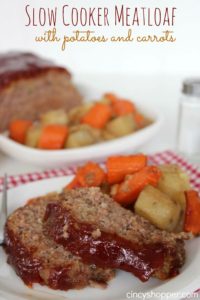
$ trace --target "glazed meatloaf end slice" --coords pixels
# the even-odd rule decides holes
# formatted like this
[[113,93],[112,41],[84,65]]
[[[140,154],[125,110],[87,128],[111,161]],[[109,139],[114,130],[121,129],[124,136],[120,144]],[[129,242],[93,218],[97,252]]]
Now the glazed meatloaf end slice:
[[44,221],[44,230],[54,241],[63,246],[74,254],[79,255],[85,263],[89,263],[93,262],[100,267],[105,267],[118,268],[132,273],[143,281],[147,280],[152,276],[162,279],[166,279],[177,275],[185,260],[184,239],[188,239],[188,235],[184,233],[178,234],[170,233],[163,231],[157,229],[146,220],[134,214],[130,211],[122,207],[108,196],[104,194],[97,188],[85,188],[65,192],[60,196],[62,201],[48,205]]
[[45,212],[47,204],[57,201],[58,195],[52,195],[31,200],[26,206],[18,209],[9,216],[5,228],[5,249],[8,255],[8,263],[12,265],[17,273],[28,286],[32,286],[33,283],[39,283],[55,289],[67,290],[73,288],[79,289],[89,285],[98,285],[105,286],[108,281],[114,276],[114,271],[110,269],[100,268],[93,264],[84,264],[78,256],[73,255],[70,251],[66,251],[63,247],[58,245],[44,235],[42,229],[42,222]]
[[82,98],[78,91],[71,81],[71,75],[65,68],[57,66],[50,61],[44,59],[30,53],[11,52],[9,53],[0,55],[0,131],[7,129],[9,123],[12,119],[23,118],[32,120],[36,120],[40,114],[49,110],[61,108],[68,110],[81,103]]

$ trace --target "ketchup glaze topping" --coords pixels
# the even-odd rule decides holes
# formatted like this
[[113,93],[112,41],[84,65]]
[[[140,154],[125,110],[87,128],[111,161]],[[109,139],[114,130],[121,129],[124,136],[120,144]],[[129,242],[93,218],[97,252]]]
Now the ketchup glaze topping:
[[70,76],[70,74],[65,68],[58,66],[54,65],[51,61],[41,58],[35,55],[30,53],[13,52],[9,52],[6,54],[0,54],[0,88],[1,88],[8,85],[14,80],[33,77],[41,73],[43,73],[51,69],[53,69],[57,70],[61,72],[65,72],[67,76]]
[[57,243],[62,245],[74,254],[80,256],[85,263],[93,263],[100,267],[106,268],[107,267],[117,269],[121,269],[132,273],[142,281],[147,281],[153,274],[156,270],[163,267],[166,250],[163,244],[159,243],[142,245],[138,245],[115,234],[101,231],[98,237],[93,234],[97,229],[94,225],[78,222],[76,220],[67,209],[63,208],[59,203],[52,203],[47,206],[44,220],[45,224],[44,229]]

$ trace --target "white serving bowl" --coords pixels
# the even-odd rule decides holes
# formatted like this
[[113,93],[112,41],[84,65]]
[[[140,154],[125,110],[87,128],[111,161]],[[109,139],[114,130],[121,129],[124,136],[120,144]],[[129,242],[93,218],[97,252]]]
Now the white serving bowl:
[[152,110],[147,106],[143,107],[141,105],[137,105],[140,111],[146,115],[150,119],[154,122],[147,127],[127,136],[113,140],[80,148],[57,150],[43,150],[31,148],[20,144],[12,140],[5,134],[0,134],[0,149],[6,154],[18,160],[40,166],[47,167],[51,167],[76,164],[79,164],[85,161],[91,160],[100,161],[107,157],[111,155],[133,152],[139,149],[143,145],[145,144],[157,134],[163,121],[163,118],[161,114],[157,112]]

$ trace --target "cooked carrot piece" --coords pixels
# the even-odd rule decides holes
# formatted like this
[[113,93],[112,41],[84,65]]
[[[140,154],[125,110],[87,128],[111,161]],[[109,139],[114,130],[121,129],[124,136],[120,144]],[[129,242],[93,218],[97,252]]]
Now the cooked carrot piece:
[[104,96],[104,98],[108,98],[106,99],[110,100],[111,104],[113,104],[120,99],[114,94],[112,93],[105,93]]
[[107,169],[108,173],[108,182],[111,184],[118,183],[122,181],[126,175],[131,174],[140,170],[144,167],[146,166],[147,162],[147,156],[146,156],[142,154],[136,154],[138,155],[121,156],[117,156],[109,157],[106,162]]
[[9,134],[10,138],[22,144],[26,143],[25,142],[26,136],[28,130],[32,124],[32,122],[27,120],[13,120],[9,125]]
[[196,191],[192,190],[185,192],[186,198],[186,212],[185,217],[184,230],[187,232],[191,232],[194,234],[200,234],[200,197]]
[[104,170],[97,164],[92,162],[88,162],[85,166],[81,167],[78,169],[76,177],[77,177],[78,181],[82,187],[88,187],[95,186],[97,187],[101,185],[105,180],[106,176]]
[[68,190],[69,190],[81,187],[81,186],[77,178],[78,177],[74,177],[74,179],[63,189]]
[[84,116],[82,119],[82,123],[90,125],[92,127],[100,129],[104,127],[111,117],[112,115],[112,111],[109,105],[100,103],[96,103]]
[[72,181],[67,185],[65,189],[72,189],[80,187],[98,187],[102,185],[105,181],[106,179],[106,175],[103,169],[97,164],[92,162],[89,162],[83,166],[78,168],[76,175]]
[[134,116],[134,120],[138,127],[139,128],[143,126],[144,124],[145,119],[143,115],[137,111],[135,111]]
[[130,101],[129,100],[119,99],[119,100],[114,102],[112,105],[114,115],[118,116],[122,116],[128,114],[133,113],[135,112],[135,108],[134,104]]
[[161,172],[159,170],[156,166],[146,166],[141,170],[131,175],[127,175],[125,179],[121,184],[117,184],[112,187],[111,191],[111,195],[114,199],[116,201],[124,205],[127,205],[133,203],[137,198],[139,194],[147,184],[148,185],[156,186],[161,176]]
[[42,130],[41,135],[39,139],[38,146],[38,148],[45,149],[54,150],[58,149],[62,149],[64,146],[65,141],[68,135],[68,128],[64,125],[46,125]]

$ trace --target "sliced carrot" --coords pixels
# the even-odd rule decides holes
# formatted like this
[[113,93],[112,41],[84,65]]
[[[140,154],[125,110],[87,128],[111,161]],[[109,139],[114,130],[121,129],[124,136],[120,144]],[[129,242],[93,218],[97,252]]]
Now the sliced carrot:
[[82,123],[87,124],[95,128],[96,128],[100,129],[104,127],[111,117],[112,115],[112,111],[110,106],[106,104],[98,103],[96,103],[84,116],[82,119]]
[[10,138],[22,144],[26,143],[25,142],[26,136],[28,130],[32,124],[32,122],[27,120],[13,120],[9,125],[9,134]]
[[200,197],[196,191],[192,190],[185,192],[186,198],[186,212],[185,217],[184,230],[187,232],[191,232],[194,234],[200,234]]
[[143,115],[137,111],[135,111],[134,114],[134,120],[138,127],[139,128],[140,128],[144,125],[145,119]]
[[77,178],[78,177],[74,177],[74,179],[63,189],[68,190],[75,189],[81,187],[81,186]]
[[92,162],[89,162],[83,166],[78,168],[76,175],[72,181],[66,186],[66,189],[71,189],[81,187],[98,187],[102,185],[105,181],[106,179],[106,175],[103,169],[97,164]]
[[106,99],[110,100],[111,104],[113,104],[120,99],[114,94],[112,93],[105,93],[104,96],[104,98],[108,98]]
[[127,114],[134,113],[135,111],[135,106],[131,101],[122,99],[118,99],[120,100],[116,101],[112,104],[113,112],[115,116],[122,116]]
[[68,135],[68,129],[66,126],[62,125],[46,125],[42,130],[41,135],[39,139],[38,146],[38,148],[43,149],[47,149],[51,150],[62,149],[64,146],[65,141]]
[[106,176],[104,170],[97,164],[92,162],[88,162],[85,166],[79,168],[76,176],[80,185],[83,187],[88,187],[95,186],[97,187],[101,185],[105,180]]
[[122,183],[114,185],[111,190],[111,195],[114,199],[116,201],[124,205],[127,205],[133,203],[137,198],[139,194],[143,189],[145,186],[149,184],[155,186],[157,185],[159,180],[161,176],[161,172],[160,171],[157,167],[153,166],[146,166],[141,170],[131,175],[128,175]]
[[132,113],[136,112],[136,109],[134,103],[126,99],[122,99],[115,95],[116,94],[110,93],[105,93],[104,96],[105,98],[109,99],[112,105],[113,110],[113,114],[116,116],[121,116]]
[[146,156],[142,154],[136,154],[138,155],[121,156],[117,156],[109,157],[106,162],[107,169],[108,173],[108,182],[111,184],[118,183],[122,181],[126,175],[131,174],[140,170],[144,167],[146,166],[147,162],[147,156]]

